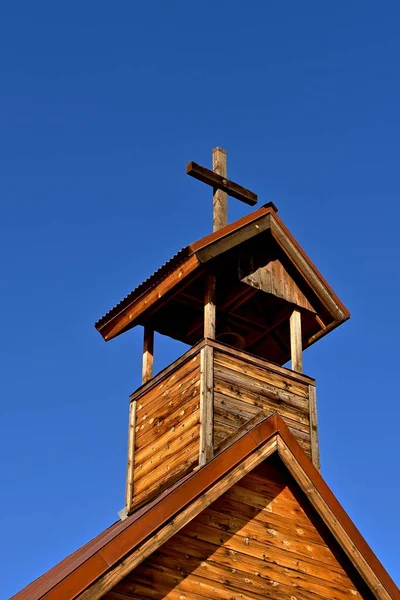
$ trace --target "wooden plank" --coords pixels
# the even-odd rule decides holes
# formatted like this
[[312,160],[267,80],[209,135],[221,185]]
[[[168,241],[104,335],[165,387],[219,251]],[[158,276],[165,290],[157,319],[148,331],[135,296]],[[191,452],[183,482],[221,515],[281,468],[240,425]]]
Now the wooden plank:
[[281,397],[283,402],[293,397],[295,403],[308,409],[308,386],[298,385],[294,382],[275,375],[266,371],[250,368],[246,364],[241,365],[239,361],[236,363],[233,359],[221,360],[219,357],[215,359],[215,373],[218,373],[224,379],[233,383],[237,383],[246,387],[250,390],[260,390],[261,394],[266,394],[270,393],[272,397]]
[[265,259],[266,264],[249,273],[249,267],[247,267],[245,275],[241,277],[241,281],[263,291],[284,299],[293,304],[297,305],[315,313],[314,308],[293,279],[289,274],[279,259],[269,260]]
[[[321,596],[307,591],[307,593],[296,587],[294,596],[293,585],[280,584],[279,588],[271,577],[252,576],[234,565],[225,566],[212,561],[205,560],[200,563],[186,554],[165,556],[165,552],[160,552],[157,557],[151,558],[144,565],[139,568],[139,584],[151,586],[158,592],[156,596],[143,593],[144,587],[137,587],[136,578],[128,585],[128,589],[140,590],[140,598],[146,600],[156,597],[165,600],[211,600],[230,600],[234,599],[247,600],[285,600],[292,598],[299,600],[321,600]],[[347,596],[335,595],[335,600],[347,600],[351,591],[347,589]],[[182,567],[178,566],[181,559]]]
[[181,366],[187,362],[191,359],[196,360],[196,355],[205,344],[205,340],[201,340],[199,343],[194,346],[180,357],[173,362],[162,370],[156,375],[155,375],[151,381],[147,383],[142,385],[130,395],[130,399],[137,399],[174,372],[178,370],[180,366]]
[[302,345],[301,322],[301,314],[299,310],[294,310],[290,318],[290,335],[291,357],[291,362],[292,370],[299,372],[302,372],[303,368],[302,361]]
[[168,436],[178,435],[178,432],[183,422],[187,419],[198,413],[200,401],[199,386],[197,386],[197,393],[193,397],[192,395],[184,402],[179,404],[172,413],[165,414],[160,422],[155,416],[153,423],[146,423],[148,426],[146,430],[141,430],[141,437],[136,430],[136,437],[135,460],[138,461],[146,460]]
[[142,396],[137,400],[138,406],[138,424],[140,430],[143,421],[148,420],[153,424],[152,416],[158,420],[166,416],[182,402],[184,401],[188,390],[200,382],[200,359],[197,364],[188,364],[187,369],[179,372],[179,377],[171,377],[161,384],[150,390],[146,395]]
[[[249,597],[241,595],[250,592],[252,600],[260,598],[308,600],[325,598],[329,600],[346,600],[350,597],[361,599],[355,588],[342,572],[342,576],[335,574],[329,580],[330,570],[321,568],[319,572],[327,572],[328,578],[316,578],[297,569],[285,569],[271,561],[263,560],[237,550],[221,552],[219,546],[202,541],[199,542],[187,536],[178,536],[181,544],[183,540],[187,545],[177,545],[175,549],[170,543],[161,548],[159,552],[138,569],[136,576],[127,578],[127,590],[137,592],[136,581],[143,583],[147,576],[150,582],[154,575],[154,586],[160,594],[160,583],[167,583],[156,576],[159,571],[170,573],[174,570],[176,580],[172,590],[181,594],[184,592],[183,584],[188,585],[191,574],[194,578],[193,589],[200,594],[199,598],[224,598],[228,599]],[[203,592],[198,584],[202,581],[207,582],[210,587],[209,595],[203,596]],[[212,592],[212,584],[225,583],[226,588],[220,588],[216,597]],[[189,594],[179,597],[188,600],[193,598],[191,587],[187,587]],[[165,599],[176,598],[169,593],[169,588],[165,588],[167,595],[156,596]]]
[[[226,226],[228,222],[227,211],[227,196],[226,191],[223,191],[220,187],[213,185],[214,190],[213,195],[213,230],[214,232]],[[226,151],[219,147],[213,148],[212,159],[213,174],[226,180],[227,174],[227,164]]]
[[189,473],[195,469],[198,464],[198,439],[184,448],[178,460],[173,460],[169,466],[168,473],[168,480],[164,480],[162,469],[158,468],[153,471],[148,478],[145,485],[138,486],[137,494],[135,486],[135,494],[132,506],[136,509],[149,502],[149,500],[153,499],[166,489],[172,486],[177,481],[183,478]]
[[259,365],[248,361],[244,361],[233,353],[229,355],[222,353],[216,352],[215,361],[218,368],[228,369],[232,372],[236,372],[263,382],[272,385],[277,388],[288,393],[304,398],[308,398],[308,384],[302,382],[270,369],[267,363],[263,365]]
[[153,373],[153,366],[154,344],[154,330],[146,325],[144,328],[143,355],[142,372],[142,382],[143,384],[152,379]]
[[201,166],[194,162],[189,162],[186,168],[187,174],[215,188],[218,188],[225,192],[230,196],[242,201],[250,206],[254,206],[258,200],[257,194],[232,181],[228,180],[222,176],[206,168]]
[[169,406],[176,404],[177,399],[182,396],[187,388],[199,381],[200,363],[200,354],[199,354],[183,365],[176,371],[164,379],[156,385],[150,387],[146,393],[136,396],[132,398],[138,402],[138,419],[146,418],[152,414],[157,413],[160,407],[165,412]]
[[136,402],[134,401],[130,403],[129,416],[128,446],[127,476],[126,479],[126,509],[128,513],[130,512],[134,493],[133,485],[134,469],[135,443],[136,414]]
[[255,365],[267,370],[271,373],[281,374],[285,380],[291,381],[291,380],[308,385],[311,384],[315,384],[315,379],[303,373],[297,373],[285,367],[283,367],[256,356],[246,351],[231,347],[223,343],[216,340],[210,340],[206,342],[215,349],[220,351],[218,358],[222,355],[232,356],[234,359]]
[[175,470],[184,470],[192,464],[197,456],[199,435],[198,427],[194,426],[186,433],[186,437],[182,441],[182,447],[173,456],[169,457],[167,462],[155,465],[155,468],[146,473],[143,477],[134,482],[134,493],[135,491],[134,502],[137,498],[143,492],[148,500],[156,495],[148,493],[156,484],[158,492],[172,485],[170,474]]
[[[196,251],[196,256],[200,262],[203,264],[222,254],[244,242],[245,242],[257,236],[261,233],[270,229],[270,213],[266,213],[257,223],[251,223],[252,227],[246,226],[230,229],[229,225],[223,230],[224,234],[214,240],[210,241],[208,245],[203,245],[198,249]],[[196,248],[196,243],[192,247]]]
[[[257,389],[249,390],[246,384],[238,385],[227,380],[222,382],[216,373],[217,378],[214,387],[214,396],[216,407],[225,406],[227,411],[235,413],[240,413],[242,405],[244,414],[255,413],[259,410],[277,411],[283,417],[291,420],[296,423],[300,430],[310,433],[310,425],[308,407],[306,408],[299,406],[289,398],[284,401],[278,396],[271,394],[267,391],[263,393],[262,386],[258,391]],[[246,403],[251,410],[245,410]],[[232,410],[229,409],[232,404]]]
[[[146,453],[143,458],[138,457],[135,461],[134,480],[134,484],[162,464],[168,469],[171,464],[171,459],[179,456],[186,445],[199,438],[199,430],[198,425],[200,421],[199,409],[190,415],[175,428],[160,438],[157,439],[142,450]],[[169,477],[167,473],[166,479]]]
[[213,457],[213,429],[214,425],[213,406],[214,401],[213,366],[213,348],[209,346],[205,346],[200,352],[200,433],[199,456],[199,464],[203,465]]
[[309,387],[309,405],[310,423],[311,445],[312,461],[315,467],[320,471],[320,454],[319,450],[318,427],[317,415],[316,396],[316,390],[315,386],[311,385]]
[[[225,547],[191,537],[187,527],[175,536],[176,548],[184,548],[187,555],[204,559],[226,565],[232,568],[246,568],[249,572],[258,573],[263,576],[271,576],[276,582],[285,583],[287,577],[293,576],[296,580],[309,581],[311,577],[317,583],[340,584],[344,587],[343,569],[327,569],[318,565],[306,558],[291,557],[287,552],[276,550],[274,554],[275,563],[262,556],[263,548],[260,544],[260,556],[255,556],[248,552],[245,543],[242,551],[237,547],[228,551]],[[246,510],[246,505],[242,504],[243,509]],[[291,583],[295,588],[295,582]],[[310,530],[306,530],[308,535]],[[327,596],[331,600],[332,596]],[[163,547],[162,554],[165,551]]]
[[234,434],[222,440],[214,446],[214,453],[222,451],[237,440],[243,435],[252,429],[267,416],[270,414],[261,410],[255,415],[238,428]]
[[[221,502],[214,510],[211,506],[197,517],[195,522],[191,524],[190,529],[199,539],[210,539],[219,540],[223,544],[229,541],[232,535],[241,538],[250,538],[250,544],[256,539],[259,543],[269,547],[272,552],[277,548],[303,558],[311,559],[330,568],[337,565],[337,561],[333,553],[325,544],[315,543],[308,539],[303,539],[297,534],[295,529],[290,534],[289,530],[282,532],[279,527],[275,527],[272,533],[265,525],[254,520],[249,522],[240,515],[231,516],[226,514],[224,510],[224,506]],[[251,488],[247,491],[251,495]]]
[[216,304],[215,300],[216,288],[216,277],[212,274],[207,274],[205,280],[204,314],[204,338],[209,339],[215,339],[216,331]]

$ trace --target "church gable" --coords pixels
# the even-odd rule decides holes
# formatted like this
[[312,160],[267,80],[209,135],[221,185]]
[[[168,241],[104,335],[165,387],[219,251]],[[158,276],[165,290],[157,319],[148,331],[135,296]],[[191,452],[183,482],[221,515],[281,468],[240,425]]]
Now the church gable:
[[257,255],[241,256],[240,259],[239,276],[241,281],[254,288],[275,296],[314,313],[316,312],[308,299],[289,273],[282,260],[276,257],[263,257],[259,252]]
[[104,596],[105,600],[143,599],[200,600],[207,598],[254,600],[265,598],[296,600],[320,599],[343,600],[347,598],[373,598],[323,523],[279,459],[272,456],[233,486],[150,556]]

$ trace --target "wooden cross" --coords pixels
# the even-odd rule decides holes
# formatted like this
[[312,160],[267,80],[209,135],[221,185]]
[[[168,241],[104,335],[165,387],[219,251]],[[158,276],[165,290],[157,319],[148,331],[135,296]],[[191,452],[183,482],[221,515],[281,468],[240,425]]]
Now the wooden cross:
[[188,163],[186,170],[187,174],[213,187],[213,232],[227,225],[227,195],[235,198],[249,205],[254,206],[258,199],[256,194],[234,182],[227,179],[226,151],[219,147],[213,149],[212,155],[213,171],[192,162]]

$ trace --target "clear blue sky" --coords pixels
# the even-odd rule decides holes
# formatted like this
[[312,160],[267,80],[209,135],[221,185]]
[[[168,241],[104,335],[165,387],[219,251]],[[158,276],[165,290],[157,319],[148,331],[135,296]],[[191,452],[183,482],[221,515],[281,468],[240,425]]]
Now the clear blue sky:
[[[400,5],[396,2],[267,2],[261,1],[125,2],[2,2],[0,9],[0,251],[2,333],[0,347],[1,437],[1,597],[8,597],[116,520],[124,501],[128,406],[128,395],[139,385],[142,331],[136,330],[106,344],[93,327],[93,322],[181,247],[208,233],[211,226],[210,191],[185,175],[185,164],[192,159],[210,167],[212,146],[220,145],[228,149],[228,175],[258,193],[262,203],[273,199],[282,218],[352,312],[352,319],[305,353],[305,372],[316,377],[323,475],[391,575],[400,583],[398,557],[400,485],[399,458],[400,385],[398,381],[399,207]],[[156,338],[157,366],[166,365],[181,352],[180,347]],[[249,211],[235,199],[230,201],[231,221]]]

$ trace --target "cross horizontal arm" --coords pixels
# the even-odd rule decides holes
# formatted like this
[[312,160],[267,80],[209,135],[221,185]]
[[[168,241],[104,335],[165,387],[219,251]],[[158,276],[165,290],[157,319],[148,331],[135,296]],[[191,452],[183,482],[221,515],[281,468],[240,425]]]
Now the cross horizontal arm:
[[254,206],[258,200],[257,194],[256,194],[234,182],[231,181],[206,168],[201,166],[194,162],[189,162],[186,168],[187,174],[215,188],[220,189],[225,192],[230,196],[242,201],[250,206]]

